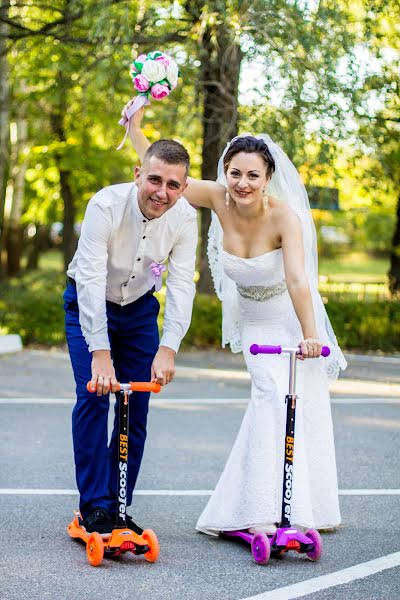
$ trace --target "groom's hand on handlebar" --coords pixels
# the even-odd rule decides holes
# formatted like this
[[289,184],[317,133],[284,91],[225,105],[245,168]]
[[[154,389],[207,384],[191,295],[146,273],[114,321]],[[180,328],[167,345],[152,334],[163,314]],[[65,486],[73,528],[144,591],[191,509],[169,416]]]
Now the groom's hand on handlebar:
[[321,355],[322,347],[322,342],[318,338],[314,337],[309,337],[311,338],[306,338],[300,342],[299,346],[301,351],[301,356],[298,357],[302,359],[309,358],[317,358]]
[[151,381],[155,381],[161,385],[165,385],[169,383],[173,380],[175,373],[175,360],[176,352],[171,348],[164,346],[160,346],[158,351],[155,356],[153,362],[151,369]]
[[92,354],[92,378],[90,384],[92,389],[97,391],[97,396],[101,396],[107,394],[110,390],[114,392],[118,387],[118,383],[115,376],[115,372],[110,352],[109,350],[95,350]]

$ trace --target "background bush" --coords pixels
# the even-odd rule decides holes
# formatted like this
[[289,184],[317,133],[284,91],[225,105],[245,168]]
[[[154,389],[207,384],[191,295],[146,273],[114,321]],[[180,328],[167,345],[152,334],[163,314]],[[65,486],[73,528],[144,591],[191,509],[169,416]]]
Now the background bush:
[[349,350],[379,350],[385,352],[393,352],[400,351],[400,302],[393,300],[370,300],[362,301],[347,298],[344,296],[336,295],[328,301],[326,308],[339,342],[342,347]]
[[60,345],[65,343],[64,328],[63,299],[62,301],[63,286],[65,282],[65,275],[52,271],[45,274],[40,271],[35,271],[21,278],[14,278],[0,284],[0,333],[19,333],[24,344],[38,344],[46,346]]
[[[63,304],[62,295],[65,283],[65,276],[55,271],[36,271],[21,278],[14,278],[0,285],[0,333],[20,333],[24,344],[36,344],[46,346],[65,345]],[[400,303],[384,299],[360,301],[345,294],[328,295],[327,310],[340,344],[346,350],[396,352],[400,352]],[[196,294],[191,325],[181,348],[221,348],[221,304],[215,296]],[[164,295],[158,295],[163,310]],[[163,311],[161,309],[160,320],[161,325]]]

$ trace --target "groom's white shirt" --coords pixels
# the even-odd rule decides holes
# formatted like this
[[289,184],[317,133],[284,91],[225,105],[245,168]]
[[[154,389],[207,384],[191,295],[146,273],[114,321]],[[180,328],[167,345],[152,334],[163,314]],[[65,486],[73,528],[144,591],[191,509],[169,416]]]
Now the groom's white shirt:
[[87,206],[77,250],[66,274],[76,281],[81,328],[90,351],[110,348],[107,327],[106,300],[124,306],[136,300],[153,288],[155,281],[151,269],[151,263],[168,263],[167,289],[163,333],[160,344],[177,350],[190,324],[195,287],[194,278],[195,262],[198,233],[196,212],[183,197],[160,217],[150,220],[143,215],[138,206],[136,184],[126,183],[106,187],[94,195]]

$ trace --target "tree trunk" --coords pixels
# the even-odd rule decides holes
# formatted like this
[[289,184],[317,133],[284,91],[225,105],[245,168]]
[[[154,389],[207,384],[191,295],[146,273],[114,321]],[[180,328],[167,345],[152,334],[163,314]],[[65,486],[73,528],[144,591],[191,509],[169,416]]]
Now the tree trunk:
[[[0,20],[0,277],[4,275],[2,257],[2,250],[4,247],[4,218],[5,198],[9,168],[9,145],[10,141],[9,112],[9,69],[7,51],[7,35],[9,27],[8,24]],[[10,0],[1,0],[0,7],[0,16],[5,19],[8,17],[10,8]]]
[[[66,270],[75,252],[77,239],[74,231],[74,227],[76,212],[76,207],[70,183],[70,171],[63,166],[62,154],[57,151],[55,157],[59,172],[60,180],[61,196],[63,200],[64,209],[63,226],[63,249],[64,269]],[[60,142],[66,142],[66,137],[63,120],[63,116],[65,113],[66,102],[62,101],[57,109],[50,115],[52,131]],[[65,100],[65,93],[63,97]]]
[[22,250],[22,246],[23,232],[20,224],[14,223],[13,225],[9,224],[7,228],[6,246],[7,258],[7,276],[10,277],[17,275],[20,270]]
[[[237,134],[238,120],[237,106],[240,66],[242,55],[238,42],[234,38],[228,24],[224,21],[216,26],[216,30],[207,29],[203,37],[201,55],[202,65],[203,125],[202,179],[216,180],[218,160],[227,142]],[[200,278],[198,286],[198,290],[203,293],[213,293],[214,289],[207,258],[207,249],[208,231],[211,219],[211,215],[209,209],[201,209],[200,266]]]
[[25,188],[25,176],[27,168],[27,134],[28,130],[27,121],[24,114],[24,108],[21,104],[21,114],[17,116],[16,128],[17,134],[17,138],[15,148],[15,165],[12,169],[12,178],[13,182],[11,206],[9,215],[7,215],[8,222],[5,228],[6,232],[7,266],[7,276],[15,276],[20,270],[20,264],[22,253],[22,238],[23,234],[21,224],[21,218],[23,210],[23,204]]
[[396,217],[396,222],[395,229],[392,240],[392,249],[390,255],[390,268],[388,273],[389,281],[389,287],[390,291],[393,296],[400,294],[400,196],[399,194],[397,205]]
[[49,249],[49,245],[48,241],[49,233],[48,229],[45,225],[37,223],[36,226],[36,231],[35,235],[31,238],[28,244],[27,253],[27,264],[26,268],[28,271],[37,269],[39,266],[39,260],[40,254],[48,250]]

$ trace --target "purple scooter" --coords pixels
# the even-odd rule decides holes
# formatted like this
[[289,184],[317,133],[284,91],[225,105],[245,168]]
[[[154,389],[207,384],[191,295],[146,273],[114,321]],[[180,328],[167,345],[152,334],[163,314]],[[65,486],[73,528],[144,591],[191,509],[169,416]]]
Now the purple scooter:
[[[291,549],[299,553],[305,553],[310,560],[315,561],[319,559],[322,553],[322,542],[319,532],[314,529],[308,529],[304,533],[291,525],[291,507],[294,451],[296,398],[295,390],[297,357],[301,354],[299,348],[285,348],[281,346],[260,345],[254,344],[250,347],[250,351],[253,355],[262,354],[274,354],[289,353],[290,358],[289,377],[289,392],[285,399],[287,406],[285,443],[285,454],[281,522],[275,533],[269,536],[261,531],[252,534],[247,530],[225,531],[221,534],[225,537],[233,537],[240,538],[250,544],[253,557],[258,564],[267,564],[271,556],[282,556]],[[331,353],[329,347],[323,346],[321,356],[326,357]]]

